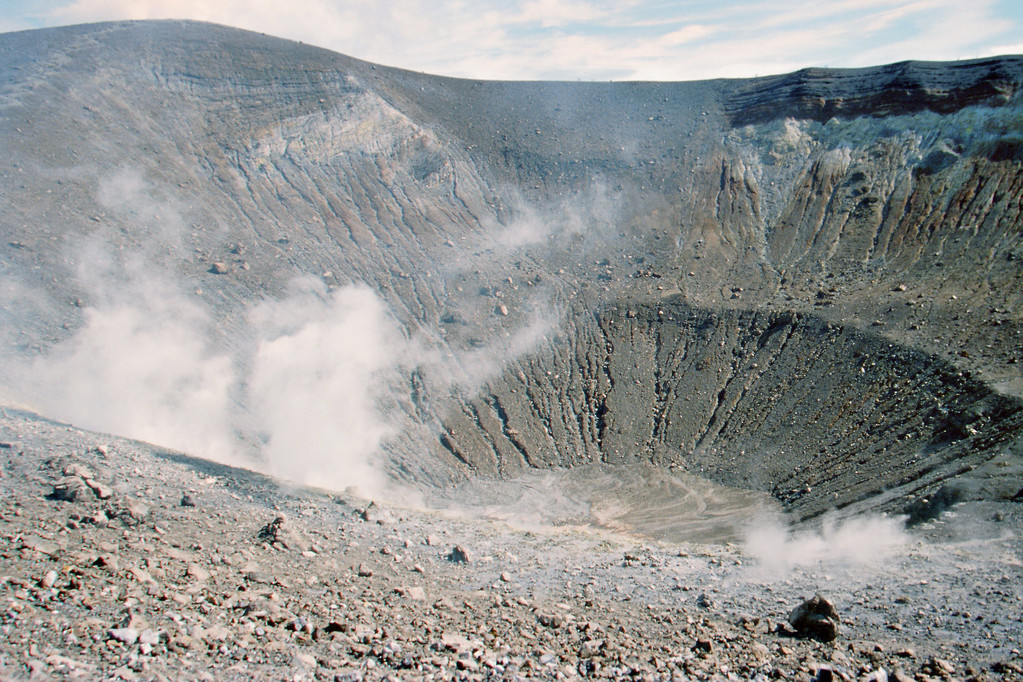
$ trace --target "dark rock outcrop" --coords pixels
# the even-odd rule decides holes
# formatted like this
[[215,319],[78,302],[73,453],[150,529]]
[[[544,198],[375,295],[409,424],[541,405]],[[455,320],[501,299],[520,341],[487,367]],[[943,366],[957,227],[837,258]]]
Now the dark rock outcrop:
[[970,106],[1001,107],[1009,102],[1019,87],[1018,74],[1019,58],[1009,67],[1004,59],[985,59],[949,64],[906,62],[870,69],[804,69],[792,74],[755,80],[728,100],[726,110],[732,125],[759,124],[782,118],[805,119],[822,122],[834,117],[853,118],[860,116],[880,117],[911,114],[923,111],[949,114]]

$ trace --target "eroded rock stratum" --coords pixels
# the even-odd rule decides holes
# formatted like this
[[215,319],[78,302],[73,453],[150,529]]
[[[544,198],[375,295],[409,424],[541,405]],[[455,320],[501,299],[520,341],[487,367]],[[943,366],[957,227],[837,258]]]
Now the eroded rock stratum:
[[[225,354],[236,376],[225,413],[254,401],[274,346],[251,330],[254,316],[278,330],[309,330],[270,303],[294,295],[296,275],[316,298],[363,286],[382,307],[378,345],[396,359],[365,358],[368,377],[387,369],[384,389],[365,394],[387,427],[356,434],[362,418],[334,440],[365,438],[386,452],[386,474],[401,481],[446,486],[474,477],[513,477],[530,470],[596,464],[650,464],[769,494],[800,517],[839,507],[897,510],[942,486],[958,485],[982,497],[1011,497],[1020,456],[1023,337],[1023,172],[1023,59],[1012,57],[948,64],[906,63],[856,71],[813,69],[771,78],[689,83],[512,83],[448,79],[373,65],[304,45],[204,24],[142,21],[0,35],[0,187],[6,356],[24,358],[62,348],[108,312],[130,302],[148,313],[135,323],[98,332],[117,335],[167,313],[204,324],[210,355]],[[285,442],[250,421],[236,429],[254,450]],[[361,414],[356,405],[320,403],[327,420]],[[352,339],[361,330],[342,325],[322,337]],[[7,372],[8,392],[17,397],[22,374]],[[335,311],[357,303],[337,297]]]

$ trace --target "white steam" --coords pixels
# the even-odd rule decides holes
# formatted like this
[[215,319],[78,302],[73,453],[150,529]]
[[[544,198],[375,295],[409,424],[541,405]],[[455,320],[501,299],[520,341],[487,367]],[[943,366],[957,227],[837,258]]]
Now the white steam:
[[381,392],[387,390],[397,374],[396,359],[402,357],[406,345],[400,330],[376,294],[364,286],[350,286],[328,294],[321,282],[310,277],[294,281],[292,293],[285,299],[267,302],[255,309],[250,319],[259,338],[248,386],[248,400],[252,420],[265,432],[265,453],[272,474],[299,482],[331,489],[354,485],[363,490],[376,490],[382,482],[379,470],[373,466],[375,456],[385,439],[397,430],[383,415],[380,406]]
[[233,381],[229,358],[210,354],[202,337],[179,319],[125,305],[87,309],[85,325],[76,336],[30,364],[35,391],[27,397],[35,403],[46,407],[47,414],[89,429],[111,432],[188,451],[199,451],[215,459],[230,459],[234,450],[234,438],[226,428],[229,412],[228,391]]
[[[6,362],[5,373],[10,387],[19,391],[18,399],[52,417],[89,429],[114,433],[193,452],[222,461],[231,461],[236,454],[235,438],[231,429],[229,392],[234,380],[230,357],[214,353],[207,344],[210,328],[206,312],[168,281],[144,275],[145,269],[133,260],[119,268],[128,279],[94,292],[98,303],[84,311],[84,323],[74,336],[53,346],[41,355]],[[96,270],[112,271],[110,261],[96,261],[85,279],[97,277]]]
[[328,292],[322,282],[312,277],[295,279],[287,296],[255,306],[242,326],[232,331],[234,352],[214,349],[215,320],[201,300],[161,274],[148,260],[136,255],[121,260],[96,245],[81,248],[88,263],[78,278],[96,304],[84,309],[81,327],[70,337],[35,354],[15,353],[9,339],[0,369],[6,389],[3,399],[80,427],[146,441],[224,463],[258,468],[285,480],[336,489],[354,486],[368,494],[378,491],[383,480],[378,456],[384,440],[398,431],[398,422],[381,405],[381,397],[391,390],[411,346],[381,300],[365,286],[351,286]]
[[[243,322],[228,330],[220,327],[202,300],[142,255],[120,257],[97,241],[79,250],[86,258],[77,278],[94,304],[84,309],[82,324],[72,336],[33,355],[9,353],[0,366],[7,389],[3,399],[83,428],[134,438],[228,464],[259,469],[281,479],[331,489],[355,488],[370,497],[385,493],[384,449],[406,424],[398,389],[414,366],[430,378],[430,389],[441,396],[452,390],[473,393],[509,361],[541,343],[555,324],[550,310],[533,305],[518,327],[490,339],[486,347],[453,351],[421,335],[411,340],[383,301],[368,286],[354,285],[329,290],[318,277],[296,277],[285,296],[264,301],[250,309]],[[213,339],[227,331],[229,344],[214,345]]]
[[[596,235],[605,240],[612,237],[613,227],[620,223],[623,201],[621,195],[602,182],[595,180],[586,189],[542,209],[518,196],[514,189],[508,189],[505,193],[515,207],[515,218],[508,225],[489,224],[488,228],[497,243],[507,249],[515,249],[542,244],[552,239],[560,242],[567,239]],[[565,251],[566,245],[559,242],[558,251]]]
[[[485,347],[464,349],[455,352],[438,345],[430,339],[422,338],[413,350],[418,364],[424,368],[431,378],[432,389],[438,393],[445,393],[454,388],[466,395],[472,395],[481,389],[486,382],[496,376],[513,360],[535,349],[553,334],[562,315],[561,309],[551,305],[543,295],[538,294],[535,301],[531,302],[519,325],[503,335],[493,334]],[[540,307],[541,302],[547,302],[547,308]]]
[[[33,329],[67,302],[7,279],[2,285],[0,399],[80,427],[146,441],[224,463],[260,469],[280,478],[334,490],[353,486],[369,496],[383,492],[385,451],[411,433],[409,383],[414,370],[433,397],[474,393],[515,359],[549,339],[561,316],[545,287],[506,263],[508,252],[546,241],[609,231],[616,205],[601,188],[541,212],[523,201],[518,220],[511,226],[495,226],[472,251],[461,250],[450,263],[429,263],[435,273],[467,286],[451,286],[450,309],[470,321],[458,328],[405,330],[376,292],[360,284],[328,290],[320,278],[300,276],[283,296],[256,304],[237,319],[219,320],[194,284],[176,273],[194,246],[188,234],[208,245],[210,224],[171,191],[147,179],[144,171],[126,166],[98,179],[96,200],[103,211],[94,233],[70,245],[67,260],[79,264],[72,290],[88,303],[72,336],[40,349]],[[568,253],[565,243],[541,247],[540,252]],[[432,414],[415,429],[438,429]],[[477,295],[484,282],[502,294]]]
[[747,529],[744,547],[746,552],[757,559],[761,567],[768,570],[787,571],[797,567],[829,566],[842,567],[869,566],[882,563],[910,542],[902,518],[881,516],[865,516],[841,520],[826,518],[819,530],[793,531],[776,519],[759,521]]
[[[187,211],[182,201],[163,190],[159,184],[148,181],[143,170],[133,166],[125,166],[99,179],[96,198],[100,206],[112,215],[132,225],[132,233],[140,242],[139,247],[148,253],[150,260],[154,259],[156,248],[182,249],[184,236],[187,232],[186,217]],[[99,244],[92,245],[101,248]]]

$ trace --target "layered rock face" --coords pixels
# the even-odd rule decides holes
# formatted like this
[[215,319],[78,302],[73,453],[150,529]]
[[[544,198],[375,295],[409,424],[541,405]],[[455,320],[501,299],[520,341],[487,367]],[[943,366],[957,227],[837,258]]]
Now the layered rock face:
[[109,283],[164,277],[210,314],[212,346],[258,366],[247,325],[258,303],[286,298],[297,276],[316,277],[321,296],[363,285],[381,302],[401,344],[383,391],[371,394],[390,426],[380,440],[390,477],[439,487],[472,477],[511,477],[533,468],[640,463],[687,471],[725,485],[768,492],[802,518],[836,508],[895,508],[993,460],[1019,460],[1023,355],[1022,100],[1023,59],[1011,57],[950,64],[906,63],[873,69],[805,71],[772,78],[691,83],[509,83],[448,79],[373,65],[307,46],[205,24],[142,21],[0,35],[3,255],[8,353],[42,353],[89,325],[89,310],[110,300]]

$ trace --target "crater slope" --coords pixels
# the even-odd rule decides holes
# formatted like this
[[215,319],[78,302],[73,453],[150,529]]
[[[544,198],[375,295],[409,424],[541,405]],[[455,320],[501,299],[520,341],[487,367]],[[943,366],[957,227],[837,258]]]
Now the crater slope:
[[[68,352],[100,318],[95,311],[133,305],[148,317],[207,314],[208,355],[225,355],[242,379],[222,387],[233,411],[254,414],[232,431],[262,457],[287,445],[252,412],[268,346],[252,326],[254,317],[292,331],[310,330],[273,306],[301,289],[348,311],[339,292],[368,291],[385,312],[379,345],[392,359],[369,368],[377,430],[333,429],[328,441],[367,440],[363,460],[379,448],[388,478],[434,487],[589,465],[651,465],[770,495],[795,516],[806,519],[835,508],[901,510],[945,485],[985,498],[1011,497],[1019,487],[1023,382],[1023,172],[1023,57],[941,64],[905,63],[869,69],[804,71],[770,78],[682,83],[524,83],[449,79],[374,65],[305,45],[207,24],[164,21],[102,24],[0,35],[0,216],[6,399],[48,408],[15,365]],[[63,404],[50,415],[90,428],[119,430],[100,414],[86,417]],[[322,417],[345,425],[361,407],[319,400]],[[322,336],[342,346],[368,327],[329,328]],[[314,377],[346,363],[328,356]],[[286,473],[295,447],[276,466]]]

